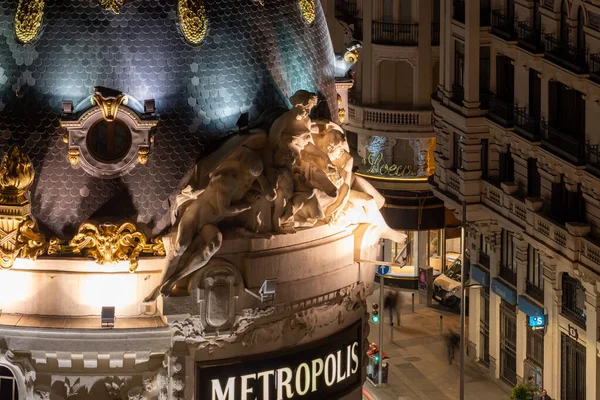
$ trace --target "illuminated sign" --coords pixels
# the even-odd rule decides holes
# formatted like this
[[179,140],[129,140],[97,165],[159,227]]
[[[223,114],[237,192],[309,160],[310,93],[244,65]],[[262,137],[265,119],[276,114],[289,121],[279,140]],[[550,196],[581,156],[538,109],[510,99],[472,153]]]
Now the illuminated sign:
[[360,322],[335,335],[313,344],[275,353],[261,354],[245,358],[223,360],[215,363],[197,363],[196,376],[197,400],[270,400],[307,399],[311,400],[334,399],[341,397],[360,386],[362,367],[362,325]]
[[412,165],[397,165],[395,164],[389,165],[385,162],[383,153],[372,154],[370,152],[367,158],[362,161],[367,167],[367,173],[372,174],[393,177],[416,177],[417,175]]
[[546,320],[547,316],[545,315],[541,315],[543,316],[529,316],[529,326],[533,328],[543,328],[546,324]]

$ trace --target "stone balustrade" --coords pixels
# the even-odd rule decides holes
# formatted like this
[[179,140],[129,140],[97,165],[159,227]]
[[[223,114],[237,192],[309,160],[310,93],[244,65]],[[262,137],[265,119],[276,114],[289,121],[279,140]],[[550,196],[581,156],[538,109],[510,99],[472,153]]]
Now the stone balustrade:
[[355,127],[379,131],[388,131],[403,132],[414,131],[433,132],[433,128],[432,111],[415,111],[391,110],[380,108],[367,107],[353,104],[349,104],[348,117],[348,124],[350,128]]

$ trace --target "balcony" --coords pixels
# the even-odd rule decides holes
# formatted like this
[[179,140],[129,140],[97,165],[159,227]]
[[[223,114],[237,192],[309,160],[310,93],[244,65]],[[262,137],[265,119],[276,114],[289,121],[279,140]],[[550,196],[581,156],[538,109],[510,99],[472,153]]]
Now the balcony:
[[372,43],[377,44],[396,46],[417,46],[418,42],[418,24],[405,24],[381,22],[374,21],[372,29]]
[[504,15],[501,10],[493,10],[491,17],[492,26],[491,33],[498,37],[507,41],[513,41],[517,39],[516,29],[515,31],[516,19],[511,15]]
[[566,318],[581,328],[586,330],[586,318],[584,312],[575,306],[574,305],[568,306],[567,304],[563,304],[561,308],[561,314]]
[[499,276],[503,279],[508,283],[514,286],[516,286],[517,279],[517,275],[516,272],[507,267],[503,266],[500,266],[499,272]]
[[590,79],[598,83],[600,83],[600,53],[596,53],[589,56],[589,67]]
[[434,46],[439,46],[440,42],[440,23],[438,22],[436,23],[432,23],[431,28],[431,45]]
[[534,54],[542,54],[544,51],[544,49],[542,37],[543,37],[541,29],[536,29],[532,27],[525,21],[522,21],[517,23],[517,37],[518,45],[522,48]]
[[526,281],[526,294],[532,298],[543,304],[544,302],[544,293],[543,289],[539,287],[528,281]]
[[490,259],[489,255],[481,250],[479,250],[479,264],[484,267],[488,269],[490,268]]
[[348,24],[353,24],[355,18],[357,14],[357,5],[356,0],[352,1],[344,0],[335,0],[335,18]]
[[535,142],[541,142],[541,123],[540,119],[528,115],[526,108],[522,107],[516,107],[515,110],[515,132],[520,136],[530,141]]
[[464,24],[465,22],[465,0],[453,0],[453,19],[459,22]]
[[432,111],[407,111],[368,107],[361,106],[354,104],[349,104],[348,117],[348,126],[385,132],[433,132],[432,117]]
[[544,54],[546,58],[556,64],[577,74],[584,74],[588,72],[588,51],[562,42],[552,34],[545,34],[545,50]]
[[489,109],[488,118],[498,123],[504,127],[510,127],[514,125],[514,112],[515,108],[514,103],[505,101],[500,99],[496,96],[492,95],[489,100]]
[[542,124],[542,145],[553,153],[576,165],[585,165],[585,143],[569,134],[562,132],[556,128],[549,125],[544,121]]
[[452,87],[452,93],[451,98],[452,102],[453,102],[462,107],[463,106],[464,94],[464,87],[459,85],[453,84]]

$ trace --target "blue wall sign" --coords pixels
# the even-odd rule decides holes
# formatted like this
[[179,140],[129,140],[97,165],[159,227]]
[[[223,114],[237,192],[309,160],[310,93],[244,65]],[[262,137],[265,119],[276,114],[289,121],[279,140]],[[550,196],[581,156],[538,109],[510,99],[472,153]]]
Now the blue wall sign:
[[386,275],[390,272],[390,268],[391,269],[389,265],[378,265],[377,274],[382,275]]
[[491,287],[492,291],[506,301],[512,305],[517,305],[517,298],[516,291],[504,284],[496,278],[492,279]]
[[537,316],[529,316],[529,326],[533,328],[542,327],[546,326],[547,319],[547,315],[541,315]]

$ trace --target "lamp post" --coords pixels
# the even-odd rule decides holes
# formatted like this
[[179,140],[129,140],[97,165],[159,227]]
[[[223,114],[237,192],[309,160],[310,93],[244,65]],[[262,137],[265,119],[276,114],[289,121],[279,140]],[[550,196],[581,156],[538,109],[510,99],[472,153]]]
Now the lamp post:
[[466,251],[467,247],[466,242],[466,223],[467,219],[466,216],[467,206],[466,201],[463,200],[462,205],[461,220],[462,218],[461,239],[461,279],[460,284],[462,296],[460,306],[460,358],[459,356],[460,363],[460,394],[459,399],[464,400],[464,383],[465,367],[464,363],[465,323],[465,301],[464,297],[465,293],[465,281]]

